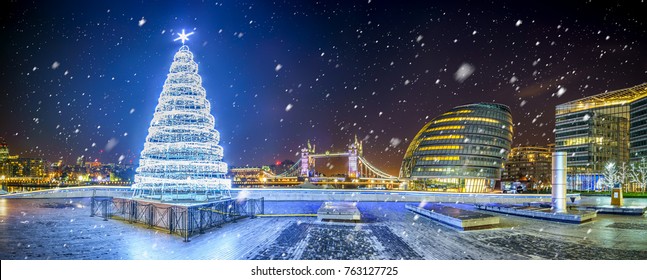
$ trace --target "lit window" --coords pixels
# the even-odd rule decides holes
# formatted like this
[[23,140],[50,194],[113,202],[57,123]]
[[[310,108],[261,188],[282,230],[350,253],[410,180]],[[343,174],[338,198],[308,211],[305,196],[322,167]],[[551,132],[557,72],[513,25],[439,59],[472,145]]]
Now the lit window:
[[560,146],[571,146],[587,144],[592,143],[603,145],[604,139],[603,137],[577,137],[575,138],[569,138],[562,141],[560,141]]
[[453,139],[461,139],[465,137],[462,135],[439,135],[437,136],[432,136],[423,138],[422,141],[434,140]]
[[420,151],[437,150],[445,150],[445,149],[449,150],[453,150],[460,149],[460,146],[456,145],[450,145],[448,146],[443,145],[439,146],[426,146],[419,149]]
[[459,114],[463,114],[470,113],[473,111],[471,110],[460,110],[456,111],[453,111],[447,112],[441,115]]
[[451,118],[446,118],[434,121],[434,124],[439,123],[445,122],[460,121],[478,121],[492,123],[499,123],[499,121],[490,118],[478,117],[453,117]]
[[459,156],[428,156],[421,159],[424,161],[456,161],[460,160]]
[[464,129],[464,126],[440,126],[442,127],[431,128],[425,131],[427,132],[438,131],[449,130],[453,130]]

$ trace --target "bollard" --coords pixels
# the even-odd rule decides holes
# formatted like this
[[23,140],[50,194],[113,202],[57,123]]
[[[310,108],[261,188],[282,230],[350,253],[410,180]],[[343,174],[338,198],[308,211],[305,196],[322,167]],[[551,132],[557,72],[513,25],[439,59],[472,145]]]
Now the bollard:
[[552,191],[551,196],[553,209],[558,213],[562,213],[566,212],[566,179],[567,157],[565,152],[554,152],[552,158]]

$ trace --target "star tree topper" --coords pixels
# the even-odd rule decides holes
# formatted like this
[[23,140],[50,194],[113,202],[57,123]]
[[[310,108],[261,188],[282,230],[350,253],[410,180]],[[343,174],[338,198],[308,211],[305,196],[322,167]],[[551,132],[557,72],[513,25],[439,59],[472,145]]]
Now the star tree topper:
[[184,29],[182,29],[182,33],[177,34],[179,37],[173,40],[176,41],[181,40],[183,45],[184,44],[186,43],[184,42],[189,40],[189,36],[194,34],[194,32],[191,32],[187,34]]

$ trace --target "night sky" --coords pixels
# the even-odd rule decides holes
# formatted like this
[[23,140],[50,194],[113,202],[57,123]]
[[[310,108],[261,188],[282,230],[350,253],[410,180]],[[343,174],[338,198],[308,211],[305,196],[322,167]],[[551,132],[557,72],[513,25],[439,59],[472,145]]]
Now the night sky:
[[258,166],[286,159],[297,160],[299,148],[310,138],[319,151],[342,151],[355,134],[364,141],[364,156],[377,167],[396,175],[409,141],[426,122],[457,105],[478,102],[497,102],[511,106],[515,128],[514,146],[553,143],[554,108],[557,104],[610,90],[636,85],[647,81],[647,2],[641,1],[537,1],[533,4],[521,1],[483,3],[486,1],[436,3],[432,1],[293,1],[158,2],[148,1],[3,1],[0,6],[0,136],[7,141],[11,154],[72,162],[81,155],[104,162],[137,162],[160,93],[174,54],[182,44],[173,40],[182,29],[196,32],[186,44],[195,55],[225,152],[225,161],[234,166]]

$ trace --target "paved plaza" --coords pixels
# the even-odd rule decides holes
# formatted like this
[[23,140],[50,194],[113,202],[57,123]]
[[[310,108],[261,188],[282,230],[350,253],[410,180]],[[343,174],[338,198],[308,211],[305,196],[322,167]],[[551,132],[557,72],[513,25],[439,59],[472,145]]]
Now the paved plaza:
[[[0,259],[361,259],[643,259],[647,259],[647,216],[623,216],[599,214],[594,221],[582,224],[569,224],[495,214],[501,217],[501,223],[493,229],[466,231],[459,231],[407,211],[404,203],[388,202],[360,202],[356,205],[362,213],[362,223],[347,223],[321,222],[314,217],[280,217],[244,219],[215,228],[202,235],[193,236],[190,242],[183,242],[181,237],[117,220],[104,221],[98,217],[90,217],[89,199],[62,200],[58,199],[0,199]],[[322,202],[265,202],[266,213],[315,213]],[[471,205],[452,204],[454,206],[474,210]]]

